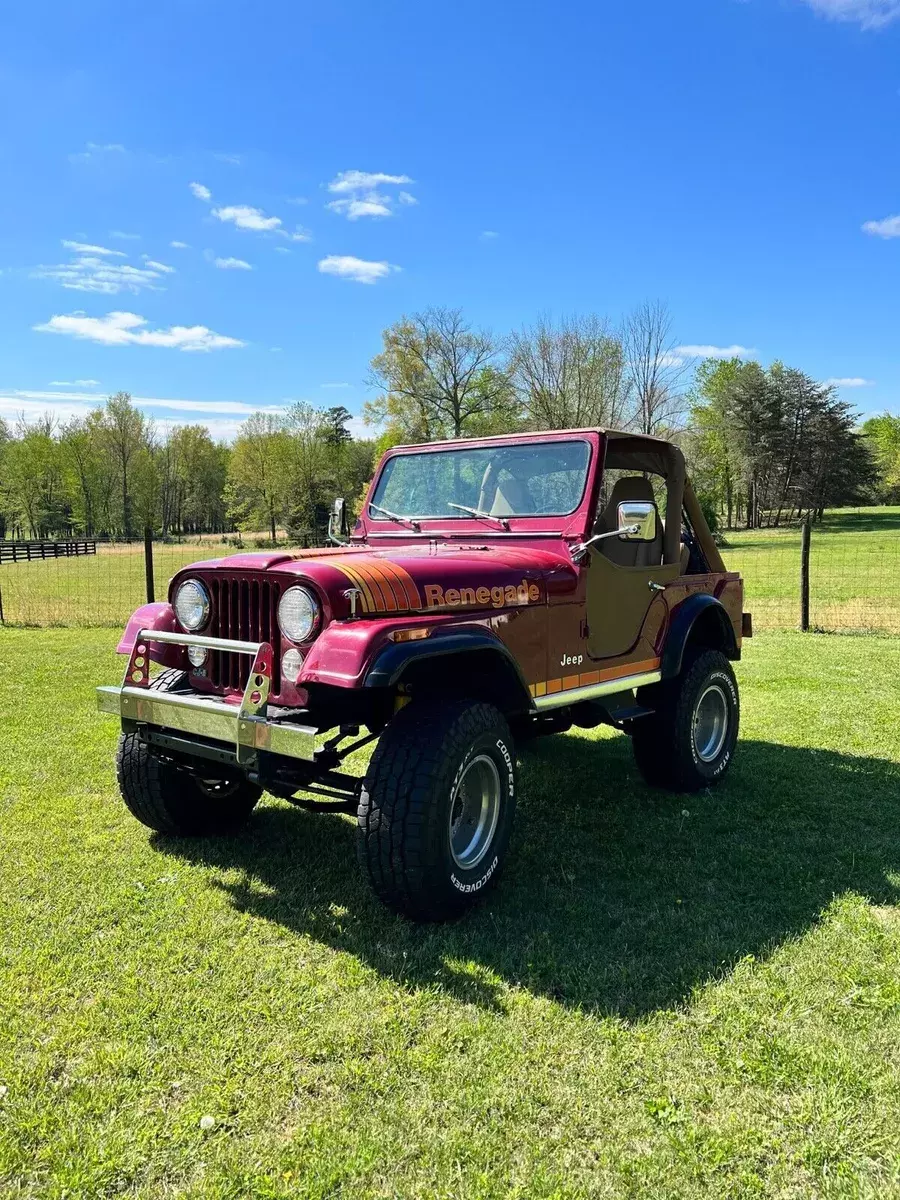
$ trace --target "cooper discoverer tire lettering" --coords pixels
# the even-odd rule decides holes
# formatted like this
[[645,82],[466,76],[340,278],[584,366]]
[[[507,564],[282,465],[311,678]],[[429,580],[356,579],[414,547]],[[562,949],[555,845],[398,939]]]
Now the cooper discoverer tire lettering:
[[441,920],[456,917],[494,885],[500,873],[510,837],[517,793],[517,770],[512,739],[503,715],[490,704],[462,700],[443,705],[414,702],[402,710],[381,737],[364,781],[359,804],[357,845],[360,864],[379,898],[391,909],[418,920]]

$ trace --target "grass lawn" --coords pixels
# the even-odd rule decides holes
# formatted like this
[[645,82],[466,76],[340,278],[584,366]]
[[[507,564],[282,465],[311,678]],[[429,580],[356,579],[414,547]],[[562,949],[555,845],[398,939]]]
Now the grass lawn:
[[900,1197],[900,748],[895,720],[900,639],[774,634],[750,642],[742,666],[743,734],[734,768],[721,790],[689,797],[655,793],[639,784],[626,739],[605,731],[558,736],[528,748],[511,867],[486,905],[455,926],[417,928],[381,910],[356,873],[352,822],[265,801],[241,837],[179,841],[151,836],[126,813],[114,790],[115,723],[93,713],[93,686],[119,676],[111,631],[0,631],[0,1193],[5,1199],[361,1197]]

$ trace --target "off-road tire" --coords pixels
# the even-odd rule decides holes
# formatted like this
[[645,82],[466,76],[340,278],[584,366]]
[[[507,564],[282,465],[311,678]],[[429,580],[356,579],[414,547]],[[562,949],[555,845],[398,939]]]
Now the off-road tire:
[[[228,832],[245,822],[261,796],[261,789],[237,776],[215,782],[216,768],[211,762],[207,781],[202,783],[188,771],[155,756],[135,733],[121,733],[116,756],[117,779],[123,801],[134,817],[153,831],[178,836],[200,836]],[[181,686],[185,677],[183,672],[169,669],[162,672],[149,685],[153,690],[174,691]]]
[[[653,715],[636,719],[632,733],[633,752],[638,767],[647,784],[681,792],[697,791],[719,782],[727,772],[733,757],[739,726],[739,701],[737,685],[731,663],[719,650],[702,650],[686,655],[681,673],[675,678],[638,691],[638,702],[654,709]],[[712,687],[724,698],[727,715],[727,725],[721,746],[712,758],[706,761],[699,754],[694,733],[694,720],[700,700]]]
[[[391,909],[421,922],[457,918],[497,882],[508,846],[513,822],[518,783],[514,746],[506,720],[497,709],[486,703],[456,700],[442,704],[412,702],[397,714],[380,739],[363,783],[358,810],[357,848],[360,865],[376,894]],[[469,769],[494,777],[491,761],[496,769],[498,810],[492,834],[484,836],[482,857],[468,869],[454,858],[451,816],[459,802],[454,800]]]

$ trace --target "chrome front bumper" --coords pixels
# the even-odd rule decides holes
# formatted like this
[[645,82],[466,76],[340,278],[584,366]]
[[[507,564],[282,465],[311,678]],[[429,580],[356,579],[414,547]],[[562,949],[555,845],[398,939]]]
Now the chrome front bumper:
[[[260,750],[314,762],[317,728],[267,719],[266,710],[271,678],[271,647],[266,643],[249,643],[192,635],[183,635],[143,630],[137,637],[122,687],[104,686],[97,688],[97,705],[101,713],[119,716],[122,721],[148,725],[226,744],[234,749],[238,764],[248,763]],[[243,699],[239,705],[217,697],[159,691],[149,688],[148,642],[201,646],[209,649],[253,655],[254,661]]]

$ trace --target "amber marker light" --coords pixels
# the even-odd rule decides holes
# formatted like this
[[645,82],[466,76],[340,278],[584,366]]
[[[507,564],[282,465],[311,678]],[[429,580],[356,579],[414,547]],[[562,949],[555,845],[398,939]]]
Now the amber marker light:
[[398,642],[403,642],[423,639],[429,637],[432,631],[432,627],[420,627],[406,630],[395,630],[388,635],[391,641]]

